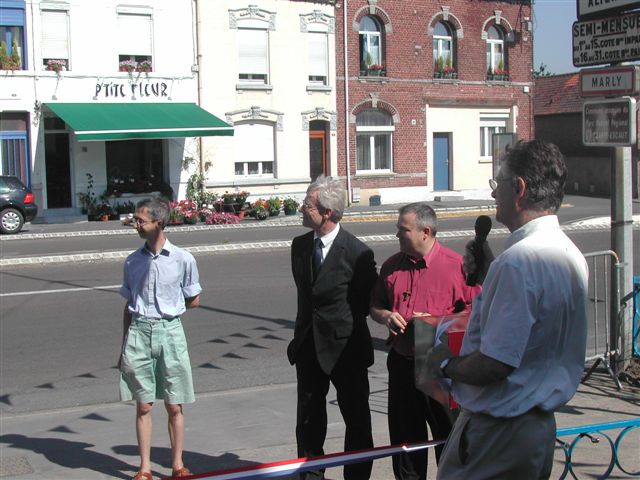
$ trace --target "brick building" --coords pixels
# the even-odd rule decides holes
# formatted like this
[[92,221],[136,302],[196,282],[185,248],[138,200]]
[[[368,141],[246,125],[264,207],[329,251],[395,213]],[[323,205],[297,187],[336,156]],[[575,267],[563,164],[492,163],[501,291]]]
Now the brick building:
[[532,43],[530,1],[494,1],[472,2],[461,0],[436,1],[342,0],[336,4],[336,84],[338,123],[338,174],[346,179],[352,200],[366,202],[378,194],[382,203],[404,202],[428,197],[436,192],[487,190],[487,180],[493,176],[493,143],[495,133],[513,133],[500,140],[529,139],[533,134],[532,101]]

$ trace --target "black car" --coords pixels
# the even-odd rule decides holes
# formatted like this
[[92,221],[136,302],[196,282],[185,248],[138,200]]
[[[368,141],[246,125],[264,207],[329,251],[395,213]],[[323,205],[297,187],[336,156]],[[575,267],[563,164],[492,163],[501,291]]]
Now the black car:
[[4,234],[12,234],[20,231],[24,223],[32,220],[36,217],[38,208],[34,201],[33,193],[18,178],[11,176],[0,176],[0,232]]

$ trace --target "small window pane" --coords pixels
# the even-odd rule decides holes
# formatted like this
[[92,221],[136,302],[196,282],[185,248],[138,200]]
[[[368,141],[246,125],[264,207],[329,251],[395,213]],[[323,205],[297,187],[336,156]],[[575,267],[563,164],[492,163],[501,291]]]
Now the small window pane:
[[381,170],[390,170],[391,134],[378,134],[374,136],[376,169]]
[[494,26],[490,26],[487,31],[487,38],[493,40],[501,40],[502,38],[501,32],[495,27]]
[[369,16],[364,16],[360,22],[360,26],[359,30],[362,32],[366,31],[369,32],[380,32],[380,28],[377,21],[373,18]]
[[448,27],[445,23],[441,22],[438,22],[434,28],[433,35],[436,36],[451,36],[451,34]]
[[356,122],[356,126],[393,126],[392,116],[386,112],[382,110],[376,109],[366,109],[357,115]]
[[357,141],[357,170],[371,170],[370,157],[371,154],[370,149],[370,135],[357,135],[356,139]]

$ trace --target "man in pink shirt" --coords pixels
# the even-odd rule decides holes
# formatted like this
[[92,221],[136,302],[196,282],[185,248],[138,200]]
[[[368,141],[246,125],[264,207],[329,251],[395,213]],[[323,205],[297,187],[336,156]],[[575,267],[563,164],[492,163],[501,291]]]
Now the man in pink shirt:
[[[389,374],[388,419],[391,444],[420,442],[428,439],[427,422],[435,439],[446,439],[452,427],[452,418],[446,408],[420,391],[415,386],[412,318],[419,315],[439,316],[470,308],[471,301],[480,291],[480,287],[466,286],[461,255],[443,246],[436,240],[437,218],[433,209],[425,203],[419,202],[406,205],[400,209],[396,235],[400,245],[400,252],[392,256],[382,265],[379,278],[373,292],[370,314],[375,321],[389,327],[391,347],[387,360]],[[395,480],[426,480],[427,454],[425,450],[392,457]],[[438,447],[435,454],[438,459],[443,447]]]

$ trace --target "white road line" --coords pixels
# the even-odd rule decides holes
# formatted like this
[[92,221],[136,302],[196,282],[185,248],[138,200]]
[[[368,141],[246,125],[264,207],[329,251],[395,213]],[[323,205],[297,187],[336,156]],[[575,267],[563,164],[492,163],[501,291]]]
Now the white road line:
[[8,293],[1,293],[0,297],[20,296],[29,295],[38,295],[56,293],[67,293],[83,291],[92,290],[110,290],[119,289],[121,285],[119,284],[117,285],[102,286],[90,287],[83,287],[60,289],[43,290],[33,291],[14,292]]

